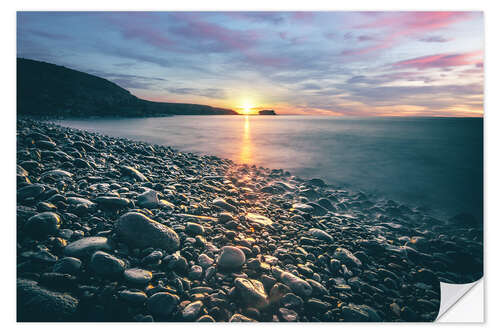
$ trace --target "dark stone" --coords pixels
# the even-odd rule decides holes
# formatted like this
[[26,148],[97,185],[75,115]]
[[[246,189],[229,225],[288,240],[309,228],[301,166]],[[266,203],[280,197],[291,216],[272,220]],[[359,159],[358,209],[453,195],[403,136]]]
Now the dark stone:
[[116,224],[115,227],[117,234],[128,244],[139,247],[149,247],[151,246],[173,252],[179,248],[180,242],[179,238],[176,232],[170,228],[147,217],[140,213],[131,212],[122,215]]
[[49,235],[57,235],[61,222],[60,216],[55,213],[51,212],[44,212],[35,215],[28,219],[27,223],[25,224],[25,228],[27,232],[37,238],[43,238]]
[[167,292],[158,292],[151,296],[147,301],[147,307],[152,314],[162,316],[168,316],[176,309],[178,305],[180,300],[178,296]]
[[79,303],[77,299],[67,294],[51,291],[39,286],[37,282],[23,279],[17,279],[17,321],[26,322],[52,322],[73,321],[78,319],[75,316]]

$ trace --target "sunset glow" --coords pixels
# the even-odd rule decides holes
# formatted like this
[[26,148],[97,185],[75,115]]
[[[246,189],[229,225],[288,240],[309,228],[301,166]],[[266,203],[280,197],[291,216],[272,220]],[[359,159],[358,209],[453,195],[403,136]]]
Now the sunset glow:
[[241,142],[240,146],[241,148],[238,162],[245,164],[251,164],[253,160],[252,157],[252,145],[250,135],[250,122],[249,117],[247,114],[245,117],[243,129],[243,133]]
[[235,108],[237,112],[241,113],[242,114],[250,114],[258,112],[255,110],[256,106],[250,101],[249,100],[245,100],[241,105]]
[[456,116],[475,117],[483,115],[483,16],[481,12],[323,12],[88,12],[82,13],[18,12],[17,49],[18,56],[57,64],[103,77],[119,85],[138,97],[156,101],[204,104],[232,109],[243,114],[253,114],[264,108],[274,109],[278,114],[303,114],[345,116]]

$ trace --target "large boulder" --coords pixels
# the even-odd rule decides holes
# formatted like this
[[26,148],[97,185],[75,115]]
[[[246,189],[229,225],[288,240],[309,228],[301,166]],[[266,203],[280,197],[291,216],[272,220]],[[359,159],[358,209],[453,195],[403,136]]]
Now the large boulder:
[[42,238],[51,235],[57,235],[61,222],[60,216],[55,213],[51,212],[44,212],[35,215],[29,218],[25,226],[25,230],[30,234],[38,238]]
[[51,291],[47,289],[40,287],[37,282],[31,280],[21,279],[17,279],[17,321],[24,322],[52,322],[71,321],[76,320],[75,315],[78,305],[78,300],[70,295]]
[[170,228],[160,223],[155,221],[140,213],[134,212],[130,212],[121,216],[115,226],[117,234],[129,245],[139,247],[139,248],[150,247],[160,248],[172,252],[176,251],[180,245],[180,241],[176,232]]

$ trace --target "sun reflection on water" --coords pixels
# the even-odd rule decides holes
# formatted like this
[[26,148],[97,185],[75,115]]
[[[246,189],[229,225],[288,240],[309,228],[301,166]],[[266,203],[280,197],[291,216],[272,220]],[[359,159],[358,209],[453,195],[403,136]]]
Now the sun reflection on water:
[[252,160],[251,146],[250,131],[250,122],[249,117],[247,114],[245,117],[243,133],[241,145],[241,148],[239,162],[245,164],[251,164]]

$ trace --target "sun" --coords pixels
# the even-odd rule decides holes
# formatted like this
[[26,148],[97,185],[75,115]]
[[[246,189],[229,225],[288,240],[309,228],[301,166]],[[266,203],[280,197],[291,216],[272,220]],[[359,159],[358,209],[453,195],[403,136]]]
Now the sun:
[[252,113],[255,106],[251,101],[247,100],[245,100],[238,108],[239,111],[243,114],[248,114]]

